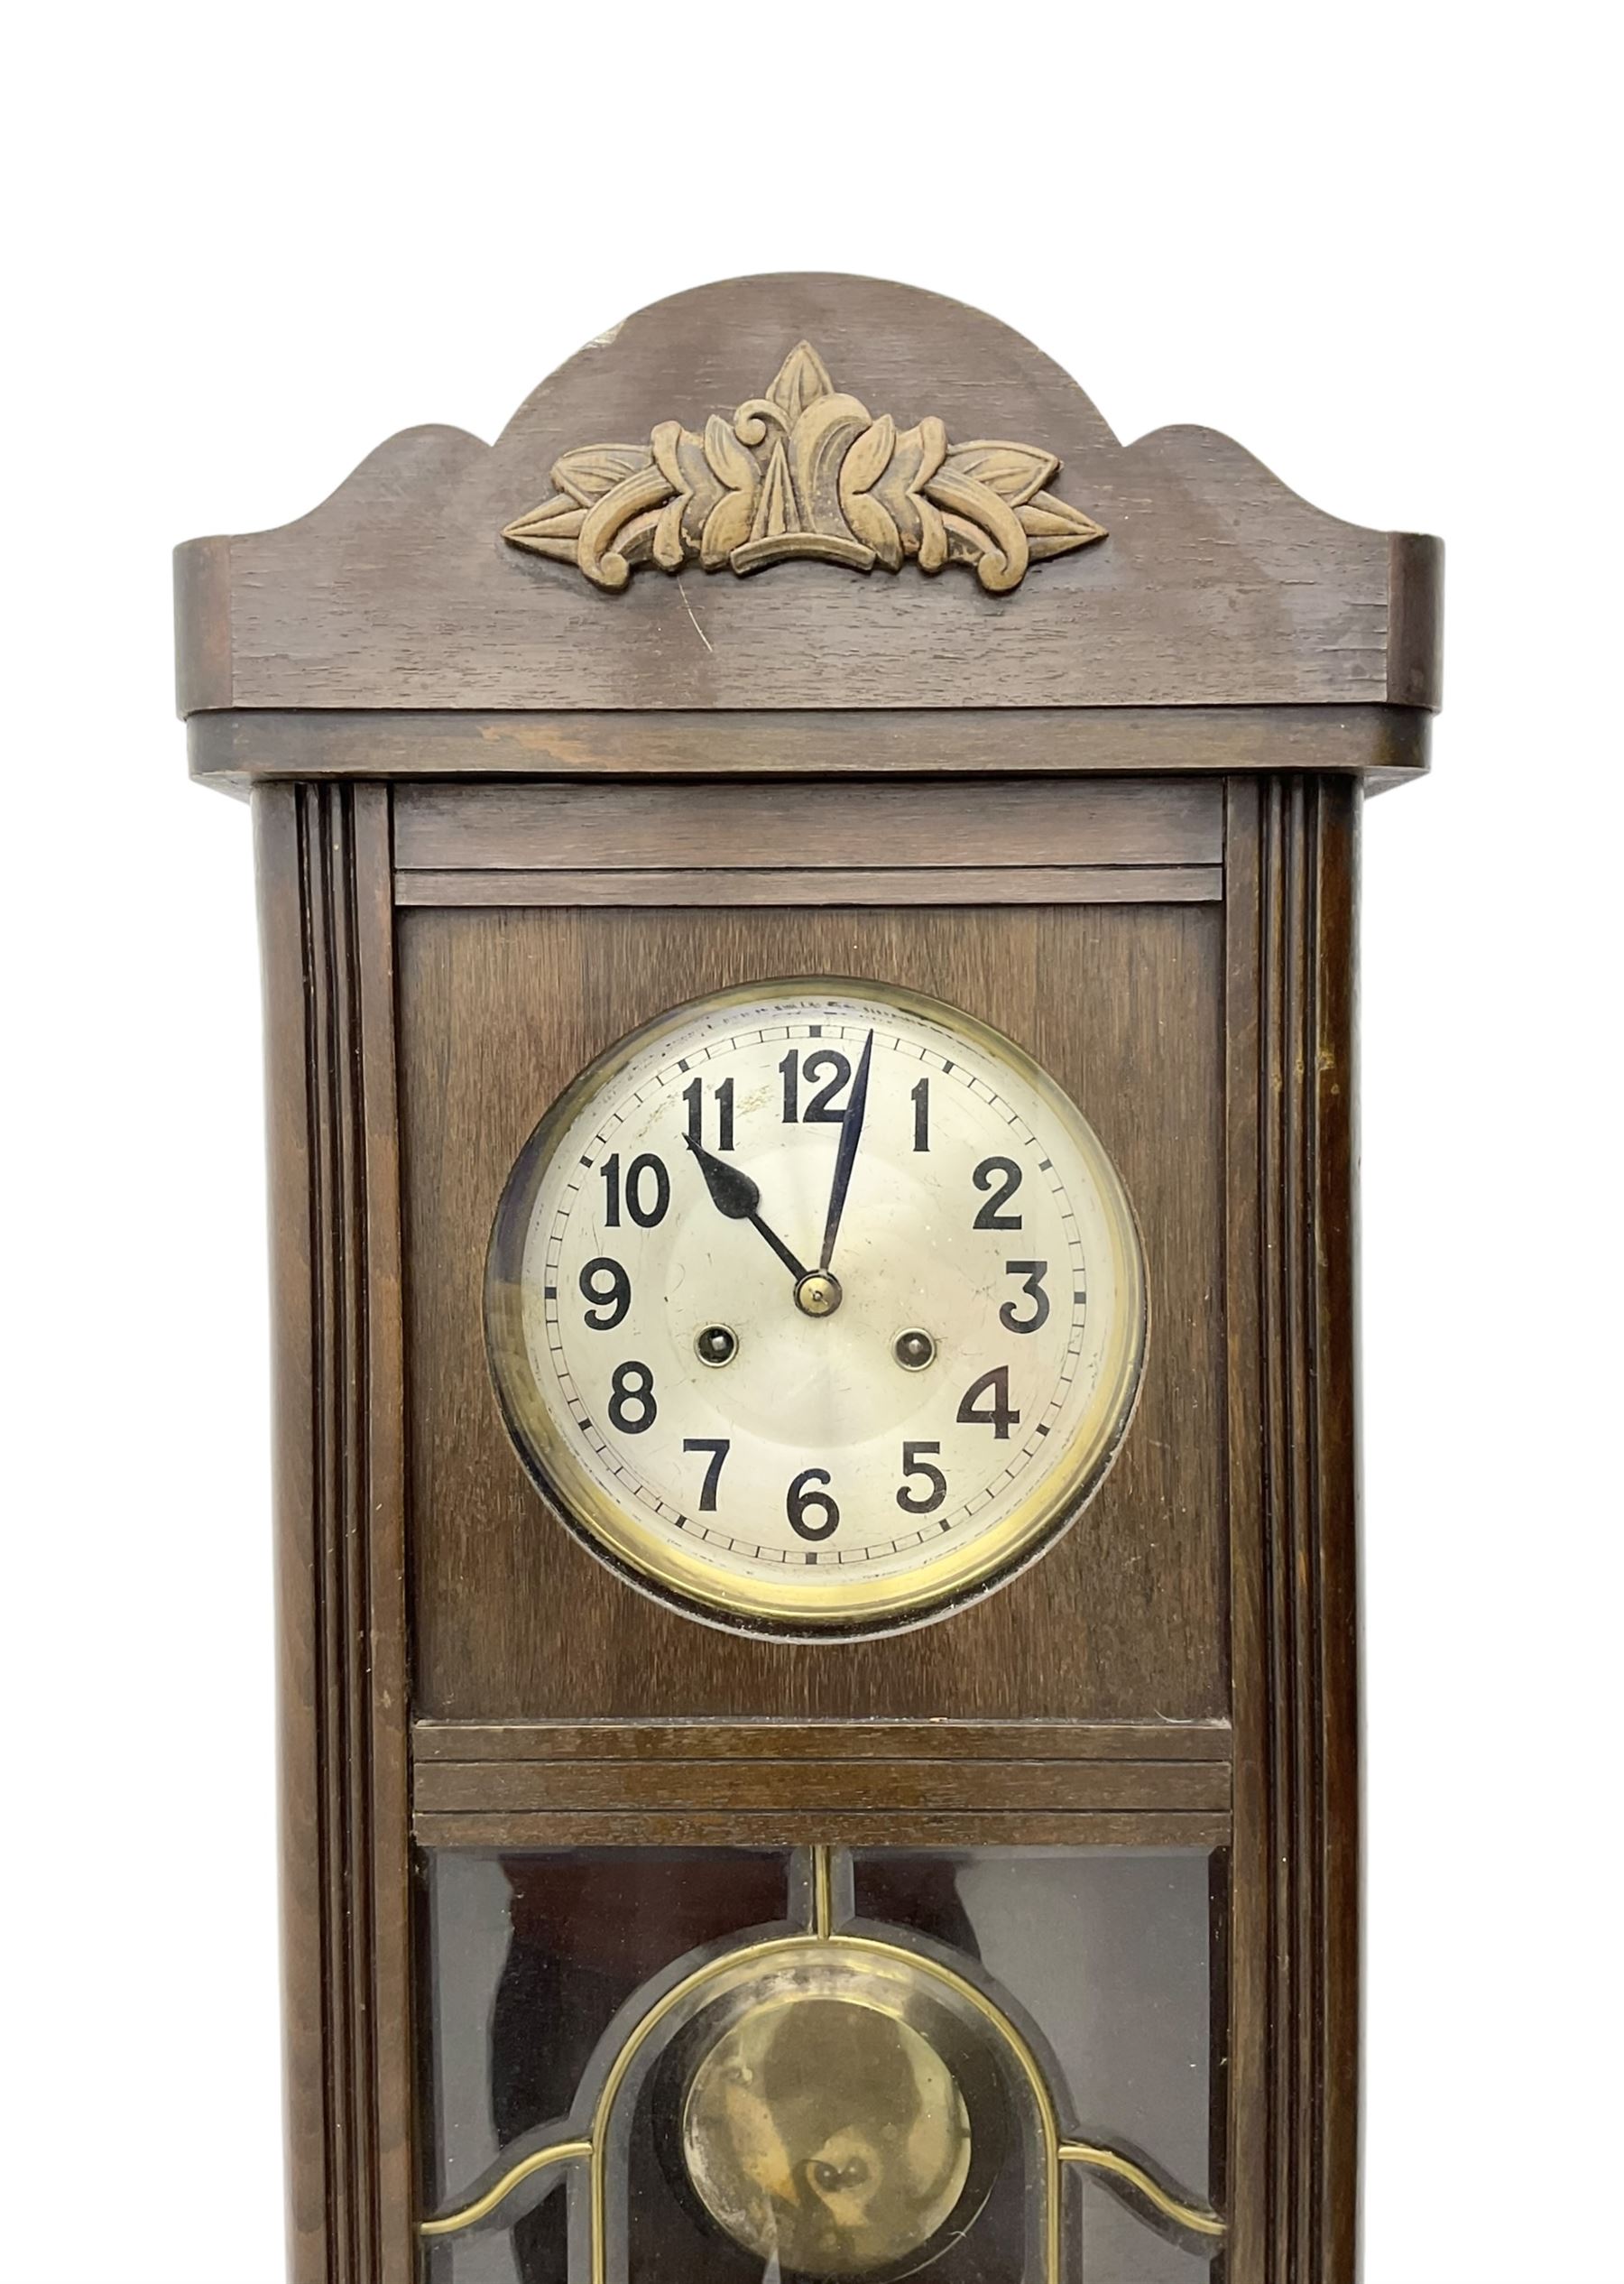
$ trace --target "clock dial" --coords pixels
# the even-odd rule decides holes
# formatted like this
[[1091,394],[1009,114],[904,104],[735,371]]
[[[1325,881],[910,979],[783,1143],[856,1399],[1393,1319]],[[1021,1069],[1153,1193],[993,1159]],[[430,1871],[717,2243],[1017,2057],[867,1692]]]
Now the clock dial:
[[487,1274],[487,1330],[494,1377],[513,1439],[535,1479],[595,1549],[697,1614],[754,1628],[821,1634],[911,1623],[992,1582],[1037,1550],[1096,1487],[1128,1422],[1142,1364],[1147,1303],[1138,1235],[1121,1179],[1075,1105],[1014,1043],[959,1012],[885,985],[821,979],[755,985],[678,1008],[618,1044],[574,1083],[525,1144],[497,1212]]

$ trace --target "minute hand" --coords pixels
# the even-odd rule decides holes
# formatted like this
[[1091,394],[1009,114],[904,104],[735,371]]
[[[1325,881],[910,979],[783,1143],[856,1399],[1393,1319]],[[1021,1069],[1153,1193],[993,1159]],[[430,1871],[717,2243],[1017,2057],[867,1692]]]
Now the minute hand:
[[726,1218],[749,1222],[755,1228],[798,1283],[807,1273],[803,1264],[760,1215],[761,1194],[757,1183],[741,1169],[718,1159],[689,1137],[684,1138],[698,1164],[713,1203]]
[[820,1272],[829,1271],[863,1126],[874,1034],[871,1028],[859,1061],[847,1109],[842,1125],[819,1262]]

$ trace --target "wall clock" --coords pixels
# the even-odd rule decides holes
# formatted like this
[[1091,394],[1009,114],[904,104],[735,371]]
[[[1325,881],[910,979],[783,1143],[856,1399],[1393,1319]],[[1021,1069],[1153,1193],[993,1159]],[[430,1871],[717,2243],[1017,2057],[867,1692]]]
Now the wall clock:
[[756,278],[678,296],[628,320],[546,381],[494,447],[444,428],[394,438],[302,522],[179,551],[180,688],[195,773],[252,803],[264,940],[273,1243],[291,2279],[297,2284],[705,2284],[917,2277],[942,2284],[1352,2284],[1355,2268],[1359,1894],[1352,1062],[1358,834],[1363,798],[1422,773],[1437,689],[1438,547],[1323,517],[1226,439],[1180,428],[1121,447],[1074,383],[1020,337],[955,302],[871,280]]

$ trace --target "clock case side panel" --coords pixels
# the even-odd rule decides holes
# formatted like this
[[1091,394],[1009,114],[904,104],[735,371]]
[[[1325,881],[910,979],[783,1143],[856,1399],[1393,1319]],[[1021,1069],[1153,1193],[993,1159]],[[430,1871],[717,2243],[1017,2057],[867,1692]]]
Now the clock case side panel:
[[1324,776],[1230,781],[1227,830],[1227,1254],[1234,1761],[1231,2087],[1231,2284],[1352,2283],[1357,2272],[1360,2067],[1361,1786],[1359,1734],[1356,1383],[1356,911],[1361,788]]
[[285,2089],[291,2284],[409,2284],[418,2272],[412,2233],[412,2057],[401,1285],[389,797],[386,788],[275,784],[254,792],[268,1063]]

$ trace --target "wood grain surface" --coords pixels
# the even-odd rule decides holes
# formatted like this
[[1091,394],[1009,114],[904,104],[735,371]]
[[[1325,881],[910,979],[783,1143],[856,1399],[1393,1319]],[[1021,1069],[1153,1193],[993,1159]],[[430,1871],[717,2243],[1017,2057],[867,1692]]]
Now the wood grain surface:
[[565,1810],[817,1810],[1047,1811],[1227,1809],[1231,1781],[1225,1763],[1169,1761],[1021,1762],[852,1759],[827,1760],[687,1759],[678,1762],[429,1762],[419,1769],[412,1794],[417,1812],[492,1814]]
[[1223,846],[1223,786],[1203,781],[1014,780],[989,786],[955,781],[850,784],[715,782],[671,786],[531,782],[520,786],[403,786],[395,793],[395,864],[400,870],[667,869],[932,867],[973,864],[989,871],[1033,866],[1212,866],[1221,863]]
[[693,908],[814,906],[983,906],[993,903],[1055,905],[1115,902],[1215,902],[1222,898],[1223,870],[1219,866],[1116,867],[1078,865],[985,870],[952,865],[908,870],[800,868],[698,871],[651,870],[401,872],[396,874],[396,901],[403,906],[520,907],[577,906]]
[[405,2284],[417,2274],[411,2224],[413,2051],[407,1744],[401,1318],[389,800],[380,788],[270,788],[256,794],[256,842],[264,963],[272,1224],[285,2052],[291,2284]]
[[[999,1846],[1215,1849],[1228,1846],[1230,1817],[1216,1811],[984,1812],[823,1809],[809,1813],[778,1808],[765,1814],[743,1811],[573,1811],[471,1815],[424,1812],[414,1817],[413,1831],[419,1845],[511,1851],[610,1847],[705,1847],[772,1848],[824,1845],[857,1847],[966,1848]],[[1237,2270],[1237,2284],[1252,2284],[1252,2277]]]
[[[1019,334],[957,301],[870,279],[807,274],[737,280],[678,295],[636,314],[582,350],[540,386],[493,447],[449,427],[411,429],[382,446],[315,512],[274,532],[195,541],[180,550],[177,574],[180,708],[597,709],[1436,704],[1437,544],[1361,529],[1306,504],[1240,447],[1210,430],[1171,427],[1123,448],[1075,382]],[[656,422],[676,420],[693,429],[757,394],[800,339],[810,339],[840,387],[906,425],[934,415],[955,440],[1017,437],[1062,458],[1051,491],[1107,528],[1104,541],[1034,569],[1012,594],[987,595],[962,570],[930,578],[789,561],[753,576],[641,573],[618,596],[595,589],[574,567],[517,553],[499,535],[547,495],[559,453],[610,439],[645,444]]]
[[[1095,906],[1031,911],[638,913],[583,911],[406,911],[398,920],[403,1135],[410,1279],[408,1357],[417,1711],[438,1719],[942,1717],[1194,1721],[1226,1711],[1220,1214],[1223,926],[1220,907]],[[799,971],[891,980],[946,999],[1007,1031],[1051,1070],[1096,1124],[1136,1202],[1148,1258],[1154,1327],[1141,1405],[1115,1470],[1083,1520],[1030,1573],[952,1619],[880,1641],[785,1647],[704,1627],[657,1605],[618,1579],[573,1539],[530,1486],[498,1418],[483,1354],[481,1278],[490,1221],[513,1158],[535,1122],[577,1069],[623,1033],[682,998],[739,982]]]
[[755,1722],[742,1725],[713,1721],[663,1723],[617,1720],[610,1722],[486,1723],[417,1721],[412,1730],[412,1752],[415,1762],[687,1760],[719,1758],[796,1761],[841,1755],[848,1759],[1045,1761],[1049,1760],[1158,1759],[1224,1762],[1231,1756],[1232,1734],[1227,1722],[1048,1723],[1028,1721],[831,1722]]
[[1232,788],[1228,842],[1227,1262],[1235,1749],[1229,2094],[1233,2276],[1267,2284],[1306,2277],[1350,2284],[1357,2272],[1360,1879],[1354,1251],[1354,961],[1359,808],[1357,787],[1288,778]]
[[856,710],[512,712],[223,711],[193,713],[187,726],[192,775],[236,793],[266,780],[651,777],[684,780],[927,775],[1225,773],[1289,769],[1356,773],[1375,789],[1426,772],[1432,718],[1419,708],[1358,702],[1343,706],[1121,707]]

